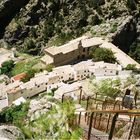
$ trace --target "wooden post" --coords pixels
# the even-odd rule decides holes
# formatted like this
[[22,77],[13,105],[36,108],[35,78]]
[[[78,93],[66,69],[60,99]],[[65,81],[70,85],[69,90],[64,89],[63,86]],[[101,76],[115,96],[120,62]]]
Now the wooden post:
[[109,140],[112,140],[115,127],[116,122],[119,114],[117,113],[116,113],[113,118],[112,121],[112,123],[109,135]]
[[64,100],[64,93],[62,96],[62,104]]
[[90,97],[87,97],[87,99],[86,110],[88,110],[89,102]]
[[[97,112],[95,115],[94,126],[95,129],[96,124]],[[96,111],[98,107],[98,104],[96,104]]]
[[99,123],[98,128],[100,127],[101,117],[102,117],[102,113],[100,113]]
[[79,104],[81,104],[82,92],[82,87],[80,87],[80,95],[79,100]]
[[132,125],[130,129],[130,131],[129,135],[128,140],[130,140],[132,133],[134,125],[136,120],[136,116],[134,116],[134,119]]
[[[90,97],[87,97],[86,110],[88,110],[89,98]],[[85,116],[85,121],[86,123],[88,113],[86,111]]]
[[78,124],[80,125],[81,117],[81,111],[79,114]]
[[88,140],[90,140],[91,133],[92,127],[93,118],[94,112],[92,112],[90,118],[89,128],[88,133]]
[[108,131],[110,121],[111,115],[111,114],[110,112],[107,123],[106,132]]

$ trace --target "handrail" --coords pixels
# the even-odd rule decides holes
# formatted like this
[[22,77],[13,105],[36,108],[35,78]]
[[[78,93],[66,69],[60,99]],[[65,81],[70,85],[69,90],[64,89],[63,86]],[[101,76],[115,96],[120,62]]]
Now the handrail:
[[93,113],[91,112],[98,113],[114,113],[112,114],[117,113],[124,114],[128,113],[133,114],[140,114],[140,109],[135,109],[131,110],[85,110],[77,111],[75,112],[80,112]]
[[[134,124],[136,121],[136,116],[140,116],[140,109],[134,109],[132,110],[85,110],[77,111],[75,112],[80,112],[79,117],[79,125],[80,123],[81,114],[82,112],[89,113],[90,113],[89,127],[88,132],[88,140],[90,140],[91,132],[93,125],[93,115],[97,113],[104,114],[102,113],[107,113],[112,114],[110,113],[114,114],[112,120],[111,128],[110,128],[108,140],[112,140],[115,127],[117,119],[120,114],[124,114],[130,116],[134,116],[134,120],[131,127],[131,131],[130,131],[128,139],[130,139],[132,134],[132,129],[133,131]],[[94,126],[95,128],[95,123]],[[108,131],[108,128],[107,129]]]

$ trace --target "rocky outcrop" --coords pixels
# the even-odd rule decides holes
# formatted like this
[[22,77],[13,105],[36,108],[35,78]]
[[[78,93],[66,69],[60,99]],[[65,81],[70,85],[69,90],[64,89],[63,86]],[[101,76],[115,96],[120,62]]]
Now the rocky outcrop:
[[2,125],[4,126],[0,126],[0,139],[3,140],[10,140],[13,139],[11,140],[20,139],[24,139],[24,136],[18,128],[14,126],[8,126]]
[[26,5],[29,1],[30,0],[2,0],[2,2],[0,4],[0,37],[1,39],[4,33],[5,29],[5,28],[11,21],[14,17],[20,10],[20,9]]
[[56,105],[56,104],[49,101],[50,98],[51,100],[51,97],[49,96],[46,96],[42,97],[43,98],[36,100],[38,99],[31,100],[28,113],[28,116],[30,119],[32,121],[40,117],[40,115],[47,113],[50,109],[51,107]]
[[116,32],[115,33],[114,35],[113,33],[112,39],[112,43],[117,46],[122,50],[125,52],[128,52],[129,51],[129,47],[135,40],[137,36],[137,23],[136,16],[128,16],[119,27],[118,27]]

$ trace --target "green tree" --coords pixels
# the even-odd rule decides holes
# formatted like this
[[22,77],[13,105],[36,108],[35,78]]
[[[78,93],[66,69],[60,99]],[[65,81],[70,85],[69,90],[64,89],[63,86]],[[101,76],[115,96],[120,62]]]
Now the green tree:
[[11,71],[14,66],[14,61],[13,60],[10,60],[3,62],[1,66],[1,73],[3,74],[7,74],[5,75],[11,76]]
[[103,48],[95,48],[93,47],[90,51],[90,56],[92,57],[93,61],[102,61],[110,63],[115,63],[116,61],[116,56],[115,58],[114,54],[111,49]]
[[37,71],[33,69],[31,69],[26,72],[26,76],[20,80],[23,82],[28,82],[33,76],[34,78],[34,76]]
[[24,103],[18,106],[13,105],[10,107],[3,109],[0,113],[0,123],[13,123],[17,124],[18,123],[24,119],[24,117],[26,117],[29,107],[29,102],[25,102],[27,103]]
[[106,97],[107,96],[113,98],[115,98],[116,97],[119,92],[120,94],[120,89],[121,83],[120,79],[117,79],[113,80],[109,78],[110,79],[104,79],[100,81],[96,81],[96,80],[89,81],[90,83],[89,82],[91,90],[93,90],[94,93],[98,95],[98,96],[102,98],[102,97]]
[[130,47],[129,55],[139,63],[140,63],[140,41],[135,41]]
[[82,132],[80,128],[76,125],[73,124],[71,127],[71,123],[75,118],[75,114],[74,116],[75,108],[74,103],[68,100],[62,103],[58,103],[58,104],[56,107],[55,105],[46,113],[42,115],[40,113],[40,117],[39,117],[33,121],[31,121],[27,120],[25,124],[25,125],[20,126],[21,129],[27,139],[63,139],[72,140],[79,139],[81,136]]
[[23,52],[33,55],[37,55],[39,53],[40,47],[38,46],[37,45],[36,41],[34,39],[30,38],[26,38],[24,42],[24,47]]
[[136,70],[136,64],[128,64],[125,69],[128,70]]

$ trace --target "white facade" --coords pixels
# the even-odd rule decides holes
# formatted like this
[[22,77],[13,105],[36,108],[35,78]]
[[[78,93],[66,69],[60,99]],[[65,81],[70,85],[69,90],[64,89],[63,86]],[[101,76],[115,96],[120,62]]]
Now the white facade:
[[53,69],[53,73],[59,76],[59,80],[62,82],[64,82],[73,81],[75,77],[74,69],[73,69],[71,65],[65,65],[67,66],[63,66],[57,67]]
[[64,83],[68,83],[70,81],[72,82],[85,79],[94,76],[98,77],[107,76],[113,76],[125,74],[130,74],[130,71],[120,71],[120,66],[116,64],[106,63],[102,62],[104,61],[98,62],[94,62],[91,60],[87,60],[74,65],[70,65],[62,66],[54,68],[52,72],[43,72],[35,75],[35,77],[31,78],[30,81],[29,81],[25,83],[17,81],[6,86],[6,91],[8,99],[8,103],[9,105],[15,100],[21,97],[28,98],[29,98],[38,94],[42,92],[46,91],[48,92],[54,88],[58,88],[64,85]]

